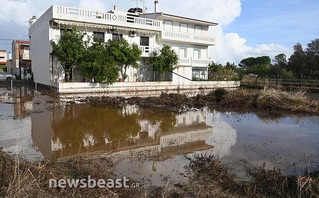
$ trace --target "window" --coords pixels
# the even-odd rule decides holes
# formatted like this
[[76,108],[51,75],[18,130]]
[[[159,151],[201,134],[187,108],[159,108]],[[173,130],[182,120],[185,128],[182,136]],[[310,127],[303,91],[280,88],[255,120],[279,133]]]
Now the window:
[[194,28],[194,34],[202,34],[202,26],[198,25],[195,25]]
[[121,41],[123,39],[123,35],[121,34],[112,34],[112,40],[115,41]]
[[179,54],[180,58],[187,58],[187,48],[183,47],[180,47],[179,50]]
[[6,57],[1,56],[0,59],[4,59]]
[[164,27],[163,25],[164,29],[164,30],[173,31],[173,21],[168,20],[164,20]]
[[141,35],[140,40],[140,45],[143,46],[149,46],[149,37],[142,37]]
[[188,33],[188,23],[186,23],[180,22],[180,32]]
[[[64,28],[61,28],[60,31],[61,36],[63,34]],[[72,29],[67,29],[68,32],[72,32]]]
[[194,51],[193,58],[196,59],[200,59],[201,57],[201,50],[199,49],[194,49]]
[[93,41],[96,42],[105,42],[105,35],[104,37],[105,33],[103,32],[93,32]]

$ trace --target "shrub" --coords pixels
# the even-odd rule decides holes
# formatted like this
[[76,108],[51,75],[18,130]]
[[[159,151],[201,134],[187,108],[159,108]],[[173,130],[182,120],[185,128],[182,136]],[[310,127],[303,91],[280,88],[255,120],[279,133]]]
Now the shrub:
[[219,102],[223,99],[227,92],[224,88],[217,88],[214,92],[215,99],[218,103]]

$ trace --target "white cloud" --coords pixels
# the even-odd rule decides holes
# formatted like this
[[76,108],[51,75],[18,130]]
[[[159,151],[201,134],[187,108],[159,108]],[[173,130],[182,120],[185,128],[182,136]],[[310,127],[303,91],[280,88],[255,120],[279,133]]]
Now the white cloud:
[[30,8],[30,5],[28,1],[20,0],[21,1],[5,0],[1,0],[0,22],[1,23],[12,23],[12,22],[22,26],[27,26],[28,24],[27,22],[30,17],[31,15],[32,17],[32,12]]
[[216,35],[216,39],[217,41],[216,46],[210,48],[210,55],[213,60],[220,63],[224,64],[227,62],[232,62],[239,63],[243,59],[248,57],[265,56],[269,56],[272,58],[278,54],[283,53],[289,56],[292,54],[292,49],[276,44],[261,44],[254,47],[246,45],[246,39],[241,37],[236,33],[223,33],[221,26],[216,28],[213,28],[212,33],[214,35]]
[[216,22],[222,25],[227,25],[233,21],[240,16],[241,10],[241,4],[240,0],[196,0],[198,1],[190,0],[177,0],[173,1],[169,0],[160,0],[159,11],[191,17],[201,19],[203,19],[211,21]]
[[219,23],[219,26],[215,27],[211,27],[211,35],[216,36],[217,44],[210,48],[210,57],[216,61],[224,64],[228,61],[237,63],[244,58],[251,56],[264,56],[264,55],[272,57],[280,53],[285,53],[288,57],[292,52],[292,50],[283,46],[276,44],[261,44],[254,47],[246,45],[246,39],[241,37],[236,33],[224,33],[222,28],[233,22],[238,17],[240,17],[241,11],[241,4],[240,0],[196,0],[198,1],[190,0],[175,0],[173,4],[179,5],[178,10],[174,5],[173,8],[170,0],[160,0],[160,11],[166,12],[170,12],[173,14],[177,14],[206,20]]

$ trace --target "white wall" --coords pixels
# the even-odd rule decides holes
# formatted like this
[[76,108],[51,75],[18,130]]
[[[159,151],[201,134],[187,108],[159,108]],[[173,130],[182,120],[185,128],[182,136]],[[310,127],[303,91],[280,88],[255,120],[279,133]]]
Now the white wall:
[[50,81],[50,74],[49,67],[50,69],[49,60],[49,54],[51,53],[52,49],[50,42],[49,25],[49,21],[52,17],[51,8],[40,17],[38,21],[29,28],[29,36],[31,36],[30,41],[30,55],[32,63],[32,67],[34,79],[34,82],[40,83],[42,84],[51,86],[52,84]]
[[189,80],[188,80],[175,74],[173,74],[173,83],[179,85],[181,85],[186,84],[184,85],[190,84],[193,82],[191,81],[190,81],[192,78],[192,67],[187,67],[183,66],[185,67],[180,67],[174,70],[174,72],[189,79],[191,79]]
[[[53,64],[53,69],[49,54],[52,52],[50,41],[58,41],[60,36],[60,29],[56,27],[56,29],[49,27],[49,21],[53,18],[52,7],[41,16],[37,22],[30,27],[29,31],[31,44],[30,45],[31,50],[30,54],[32,62],[32,67],[34,75],[34,81],[46,85],[55,86],[57,82],[63,82],[64,76],[64,71],[60,64]],[[145,33],[137,32],[136,37],[130,37],[127,31],[120,30],[120,31],[115,30],[115,33],[123,34],[123,37],[131,44],[133,43],[140,44],[140,36],[148,36],[150,39],[149,44],[150,42],[151,51],[159,48],[164,44],[171,46],[178,55],[179,53],[180,47],[187,47],[187,58],[194,59],[194,48],[200,49],[201,53],[200,59],[208,59],[208,45],[202,45],[186,44],[179,41],[167,43],[160,40],[160,35],[156,35],[155,33]],[[94,31],[105,33],[105,41],[112,38],[112,33],[107,33],[107,28],[100,28],[84,27],[82,26],[77,28],[81,31],[86,32],[91,37]],[[174,71],[187,78],[192,79],[192,67],[189,65],[182,65],[180,68]],[[129,68],[127,72],[128,76],[127,81],[133,82],[136,81],[136,77],[137,69]],[[190,81],[173,74],[173,82],[177,84],[189,84]],[[180,30],[180,20],[173,20],[174,26],[173,30],[179,32]],[[194,34],[194,23],[188,23],[188,34]],[[206,34],[206,30],[208,35],[208,26],[202,26],[202,34]],[[52,78],[52,72],[56,76]]]

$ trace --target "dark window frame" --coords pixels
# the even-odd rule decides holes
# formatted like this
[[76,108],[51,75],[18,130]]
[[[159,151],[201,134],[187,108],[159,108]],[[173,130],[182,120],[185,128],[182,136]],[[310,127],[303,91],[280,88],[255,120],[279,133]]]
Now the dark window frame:
[[123,38],[123,34],[119,34],[113,33],[112,36],[112,40],[115,41],[121,41]]
[[141,36],[140,39],[140,46],[149,46],[149,42],[150,38],[145,36]]
[[93,34],[93,41],[95,42],[99,42],[100,41],[105,42],[105,32],[100,32],[94,31]]

